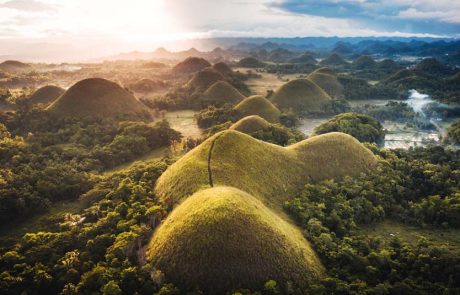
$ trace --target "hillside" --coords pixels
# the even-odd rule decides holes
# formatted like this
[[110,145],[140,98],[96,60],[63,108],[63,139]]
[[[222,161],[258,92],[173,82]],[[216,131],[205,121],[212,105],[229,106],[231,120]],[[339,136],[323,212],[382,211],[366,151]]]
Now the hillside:
[[346,65],[347,63],[341,56],[335,53],[332,54],[320,62],[321,65],[329,65],[333,66]]
[[224,62],[220,62],[215,64],[211,68],[217,72],[218,72],[224,76],[228,76],[232,74],[233,74],[233,70],[225,63]]
[[439,62],[437,59],[433,58],[425,58],[416,65],[414,69],[417,71],[427,74],[432,75],[446,75],[453,74],[452,70],[448,67]]
[[179,63],[173,67],[172,71],[177,74],[188,74],[197,72],[211,66],[211,65],[208,61],[203,58],[195,57],[190,57]]
[[149,262],[164,273],[173,283],[184,288],[196,286],[206,294],[223,294],[227,291],[242,288],[259,289],[269,280],[275,280],[284,287],[288,280],[298,286],[306,286],[323,275],[324,268],[309,244],[298,229],[275,214],[254,197],[238,189],[227,187],[218,187],[201,191],[193,195],[175,209],[155,233],[149,244],[148,255]]
[[158,80],[154,80],[145,78],[133,83],[132,83],[128,85],[129,89],[130,89],[136,92],[146,93],[148,92],[152,92],[164,89],[168,86],[167,85],[164,81]]
[[145,118],[149,113],[149,109],[140,102],[129,92],[116,83],[110,81],[105,79],[97,78],[90,78],[79,81],[71,87],[61,96],[46,109],[50,112],[58,116],[69,117],[105,117],[122,118],[126,117],[133,118]]
[[36,90],[27,100],[28,103],[35,104],[47,104],[52,102],[60,96],[65,92],[65,89],[52,85],[47,85]]
[[186,89],[191,93],[201,92],[207,90],[210,86],[219,81],[224,81],[225,77],[221,74],[217,72],[210,68],[207,68],[197,73],[189,80],[185,86]]
[[156,193],[164,203],[171,205],[201,189],[213,186],[231,186],[245,191],[276,207],[280,207],[286,199],[293,196],[306,183],[332,178],[339,178],[346,175],[354,176],[369,170],[376,164],[377,160],[373,154],[353,137],[342,133],[331,133],[310,138],[288,147],[283,147],[259,141],[245,134],[231,130],[216,134],[191,151],[167,169],[157,182],[155,189]]
[[363,56],[361,56],[352,63],[353,67],[354,67],[358,69],[373,69],[377,64],[374,60],[374,59],[369,56],[365,55]]
[[241,67],[252,68],[256,68],[265,67],[266,64],[263,62],[253,57],[248,57],[241,59],[237,64],[237,66]]
[[237,131],[248,134],[269,128],[271,124],[269,122],[257,115],[252,115],[243,118],[238,121],[232,125],[231,125],[229,129]]
[[315,83],[307,79],[295,79],[283,85],[278,89],[275,92],[270,98],[270,99],[276,106],[282,110],[291,110],[298,113],[303,112],[321,112],[323,108],[331,99],[329,95]]
[[230,104],[238,103],[246,97],[237,90],[237,89],[227,82],[225,81],[217,81],[208,88],[203,94],[203,101],[209,105],[213,105],[220,106],[226,103],[232,103]]
[[10,72],[14,72],[27,70],[31,68],[31,66],[30,65],[19,61],[13,60],[8,60],[1,63],[0,64],[0,69],[1,71]]
[[305,53],[297,57],[293,58],[288,62],[292,63],[309,64],[314,65],[318,62],[316,60],[311,54]]
[[336,76],[334,72],[327,68],[322,68],[317,70],[310,74],[307,78],[312,81],[323,89],[326,93],[332,97],[337,98],[342,98],[344,89],[343,85],[339,81]]
[[235,109],[240,117],[244,117],[252,115],[257,115],[272,123],[278,122],[282,112],[267,99],[262,96],[256,95],[246,98],[237,105],[236,104]]

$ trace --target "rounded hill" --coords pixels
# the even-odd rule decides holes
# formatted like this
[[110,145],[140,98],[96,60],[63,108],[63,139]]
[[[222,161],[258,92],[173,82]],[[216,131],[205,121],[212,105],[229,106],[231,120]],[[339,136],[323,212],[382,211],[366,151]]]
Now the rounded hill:
[[232,186],[247,192],[275,207],[281,207],[284,202],[297,193],[303,187],[305,183],[346,176],[355,176],[368,171],[373,168],[377,161],[376,157],[356,139],[349,135],[341,133],[330,133],[313,137],[287,147],[283,147],[258,140],[248,135],[229,129],[211,137],[169,167],[158,180],[155,189],[162,202],[170,206],[201,189],[213,186]]
[[248,134],[269,128],[271,125],[269,122],[257,115],[252,115],[243,118],[238,121],[232,125],[232,126],[228,129],[237,131]]
[[315,58],[310,54],[309,53],[305,53],[301,55],[290,60],[288,61],[291,63],[308,64],[315,65],[317,62]]
[[308,79],[312,81],[323,89],[326,93],[332,97],[338,98],[342,98],[344,89],[343,85],[339,81],[332,70],[332,75],[328,68],[322,68],[316,71],[315,71],[308,76]]
[[181,74],[188,74],[197,72],[211,66],[211,65],[208,61],[203,58],[195,57],[190,57],[174,66],[172,70],[174,73]]
[[295,112],[321,112],[323,108],[331,99],[329,95],[315,83],[307,79],[295,79],[281,86],[270,98],[275,105],[282,110],[291,110]]
[[231,103],[231,104],[240,102],[246,97],[242,94],[234,87],[226,81],[217,81],[208,88],[203,94],[203,101],[208,104],[212,104],[218,106],[220,106],[226,103]]
[[221,62],[214,64],[211,68],[217,72],[218,72],[224,76],[228,76],[232,74],[233,72],[233,71],[227,64],[223,62]]
[[65,89],[52,85],[48,85],[40,88],[35,91],[26,101],[32,104],[47,104],[52,102],[55,100],[65,92]]
[[257,115],[272,123],[278,122],[282,112],[267,99],[262,96],[256,95],[246,98],[237,105],[236,104],[235,109],[240,117],[244,117],[252,115]]
[[427,74],[432,75],[436,75],[440,74],[443,75],[447,75],[452,74],[452,73],[451,69],[438,61],[437,59],[433,58],[426,58],[421,61],[415,66],[415,70]]
[[253,57],[248,57],[241,59],[237,64],[237,66],[241,67],[252,68],[258,68],[265,67],[265,63]]
[[148,108],[136,99],[133,95],[118,84],[108,80],[100,78],[90,78],[79,81],[71,87],[61,96],[50,105],[47,110],[59,116],[72,117],[101,117],[124,118],[144,118],[149,116],[149,112]]
[[322,67],[318,69],[317,69],[313,72],[311,73],[315,73],[326,74],[335,76],[337,75],[336,72],[328,67]]
[[186,200],[171,213],[154,234],[148,246],[147,255],[150,264],[164,273],[167,279],[183,289],[189,290],[196,287],[206,294],[223,294],[234,289],[261,289],[266,281],[274,280],[284,287],[288,281],[299,287],[305,287],[323,276],[324,269],[320,261],[308,242],[297,228],[279,217],[254,197],[240,190],[229,187],[218,187],[200,191]]
[[31,67],[30,65],[19,61],[13,60],[8,60],[1,63],[0,64],[0,70],[7,72],[11,72],[22,71],[32,68]]
[[321,65],[329,65],[333,66],[344,65],[348,63],[339,55],[335,53],[332,54],[320,62]]
[[225,80],[225,78],[221,73],[217,72],[210,68],[207,68],[201,71],[200,71],[193,76],[185,86],[187,90],[193,93],[194,92],[198,92],[207,90],[210,86],[219,81],[221,81]]
[[358,69],[371,69],[375,67],[376,65],[376,63],[373,58],[369,57],[371,56],[363,55],[365,56],[361,56],[353,62],[353,66]]

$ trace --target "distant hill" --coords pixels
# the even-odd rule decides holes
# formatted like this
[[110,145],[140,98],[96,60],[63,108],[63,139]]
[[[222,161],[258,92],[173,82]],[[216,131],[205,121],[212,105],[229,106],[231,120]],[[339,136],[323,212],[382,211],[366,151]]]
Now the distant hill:
[[164,81],[158,80],[146,79],[142,79],[138,81],[128,85],[128,88],[136,92],[142,92],[144,93],[156,91],[164,89],[168,86]]
[[198,72],[206,68],[211,66],[211,64],[206,60],[202,58],[196,57],[190,57],[179,63],[173,67],[172,71],[177,74],[188,74]]
[[281,288],[285,288],[288,281],[300,287],[309,285],[324,275],[324,268],[309,243],[295,226],[281,218],[256,198],[247,193],[232,187],[221,186],[200,191],[191,196],[175,209],[154,233],[147,250],[147,259],[150,264],[163,272],[167,279],[183,290],[195,287],[207,294],[225,294],[228,290],[261,288],[268,280],[275,280]]
[[225,81],[218,81],[213,84],[203,93],[202,100],[208,104],[206,105],[211,105],[220,106],[226,103],[232,103],[230,104],[238,103],[246,97],[237,90],[237,89],[227,82]]
[[161,201],[169,205],[175,204],[184,198],[204,188],[212,186],[232,186],[251,194],[268,204],[280,208],[286,199],[292,197],[305,183],[346,176],[355,176],[372,169],[377,162],[377,158],[357,140],[351,136],[341,133],[331,133],[313,137],[287,147],[278,146],[260,141],[240,132],[230,130],[216,134],[188,153],[168,168],[157,181],[155,190]]
[[233,71],[227,64],[223,62],[221,62],[214,64],[211,68],[217,72],[218,72],[224,76],[228,76],[232,74],[233,72]]
[[356,69],[360,69],[364,70],[365,69],[371,69],[375,68],[377,64],[373,58],[369,56],[365,55],[363,55],[356,59],[352,64]]
[[432,58],[425,58],[416,65],[414,69],[417,71],[427,74],[432,75],[449,75],[453,74],[453,71],[447,66],[441,63],[436,59]]
[[253,57],[248,57],[241,59],[237,64],[237,66],[241,67],[250,68],[258,68],[265,67],[266,64],[263,62]]
[[237,111],[237,113],[240,117],[244,117],[252,115],[257,115],[272,123],[279,122],[280,117],[282,112],[267,99],[262,96],[255,95],[257,96],[251,96],[246,98],[233,108]]
[[52,85],[47,85],[36,90],[31,96],[27,98],[27,102],[31,104],[48,104],[54,101],[55,100],[65,92],[65,89]]
[[341,56],[335,53],[332,54],[320,62],[321,65],[332,66],[346,65],[347,63]]
[[295,63],[308,64],[315,65],[317,62],[315,58],[310,54],[306,53],[305,53],[300,56],[293,58],[289,60],[289,63]]
[[211,68],[207,68],[198,72],[189,80],[185,86],[186,89],[191,93],[203,92],[209,88],[210,86],[219,81],[224,81],[225,77]]
[[248,134],[266,129],[270,127],[271,125],[269,122],[257,115],[253,115],[242,118],[238,121],[232,125],[231,125],[229,129],[237,131]]
[[97,117],[128,118],[144,118],[149,116],[149,109],[140,102],[129,92],[116,83],[110,81],[105,79],[97,78],[89,78],[78,82],[71,87],[61,96],[50,105],[47,110],[55,115],[63,117]]
[[270,99],[276,106],[282,110],[291,110],[295,112],[321,112],[323,107],[331,100],[331,97],[315,83],[307,79],[295,79],[283,85],[278,89],[275,92],[270,98]]
[[0,64],[0,70],[2,71],[9,72],[13,72],[29,70],[31,67],[30,65],[19,61],[13,60],[8,60],[1,63]]
[[327,68],[322,68],[315,71],[308,75],[308,79],[312,81],[322,88],[326,93],[332,97],[337,98],[343,98],[344,87],[339,81],[335,73]]

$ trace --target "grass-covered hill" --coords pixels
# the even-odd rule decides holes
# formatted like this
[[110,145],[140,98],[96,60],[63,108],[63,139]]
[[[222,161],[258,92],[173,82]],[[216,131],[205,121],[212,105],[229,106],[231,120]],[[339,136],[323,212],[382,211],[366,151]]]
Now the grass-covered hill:
[[225,77],[211,68],[207,68],[198,72],[189,80],[185,86],[185,89],[191,94],[207,90],[210,86],[219,81],[224,81]]
[[326,93],[332,97],[337,98],[343,98],[343,94],[344,88],[333,71],[328,68],[321,68],[309,74],[308,79],[312,81],[323,89]]
[[254,197],[238,189],[224,186],[199,191],[177,207],[155,232],[150,242],[147,254],[149,262],[164,273],[166,278],[186,290],[196,286],[206,294],[224,294],[230,290],[241,289],[261,289],[267,281],[274,280],[284,287],[288,280],[298,286],[307,286],[311,282],[323,276],[324,268],[308,242],[297,228],[279,217]]
[[289,60],[289,63],[293,63],[308,64],[314,65],[318,63],[317,62],[315,58],[310,54],[309,53],[305,53],[297,57],[293,58]]
[[13,60],[8,60],[1,63],[0,64],[0,69],[1,71],[10,72],[14,72],[27,70],[31,68],[31,66],[30,65],[19,61]]
[[65,89],[62,88],[57,86],[52,85],[48,85],[40,88],[35,91],[27,100],[28,103],[33,104],[47,104],[52,102],[55,100],[65,92]]
[[263,62],[253,57],[248,57],[244,58],[239,61],[238,60],[237,66],[241,67],[250,68],[258,68],[265,67],[266,64]]
[[90,78],[79,81],[71,87],[47,108],[48,111],[60,117],[89,117],[132,118],[144,118],[149,115],[149,111],[147,107],[139,101],[133,95],[118,84],[108,80],[99,78]]
[[236,88],[226,81],[217,81],[208,88],[203,94],[202,99],[207,105],[211,105],[220,106],[227,103],[234,104],[239,102],[245,98],[245,96],[239,92]]
[[253,115],[242,118],[238,121],[232,125],[231,125],[229,129],[237,131],[248,134],[266,129],[270,127],[271,125],[269,122],[257,115]]
[[314,131],[316,135],[329,133],[330,132],[342,132],[351,135],[359,140],[359,141],[372,143],[383,144],[385,135],[383,128],[379,121],[367,115],[354,113],[342,113],[316,127]]
[[184,198],[204,188],[215,186],[232,186],[247,192],[276,207],[280,207],[287,198],[293,196],[306,183],[332,178],[339,178],[347,175],[354,176],[372,169],[377,162],[376,157],[356,139],[349,135],[341,133],[331,133],[313,137],[287,147],[282,147],[255,139],[248,135],[235,131],[230,130],[216,134],[205,141],[168,168],[158,181],[154,190],[165,204],[172,205]]
[[278,89],[275,92],[269,99],[281,110],[291,110],[298,113],[305,112],[309,112],[314,113],[323,111],[323,107],[332,99],[329,95],[315,83],[307,79],[295,79],[283,85]]
[[179,63],[173,67],[172,71],[177,74],[188,74],[197,72],[211,66],[211,64],[206,60],[202,58],[196,57],[190,57]]
[[377,64],[373,58],[369,56],[365,55],[363,55],[356,59],[352,64],[354,68],[359,69],[363,69],[361,70],[367,69],[371,69],[375,68]]
[[392,59],[385,59],[377,63],[377,67],[380,69],[387,71],[396,71],[402,69],[403,67]]
[[437,59],[433,58],[425,58],[416,65],[414,69],[417,71],[430,75],[448,75],[453,74],[452,70],[447,66],[439,62]]
[[282,112],[267,99],[260,95],[250,96],[250,97],[246,98],[237,105],[236,104],[235,109],[239,117],[244,117],[252,115],[257,115],[272,123],[279,122],[279,120]]
[[154,80],[145,78],[137,81],[128,85],[128,88],[136,92],[146,93],[160,90],[165,89],[168,85],[167,83],[161,80]]
[[211,68],[217,72],[218,72],[224,76],[228,76],[232,74],[233,74],[233,70],[227,64],[223,62],[221,62],[214,64]]
[[348,64],[341,56],[336,53],[334,53],[332,54],[320,62],[321,65],[338,66],[344,65]]

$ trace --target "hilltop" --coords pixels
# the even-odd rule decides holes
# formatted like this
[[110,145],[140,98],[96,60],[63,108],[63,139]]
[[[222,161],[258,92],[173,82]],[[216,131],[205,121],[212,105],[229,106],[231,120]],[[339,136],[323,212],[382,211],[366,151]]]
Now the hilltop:
[[52,85],[48,85],[40,88],[35,91],[27,100],[28,103],[35,104],[47,104],[52,102],[55,100],[65,92],[65,89]]
[[303,112],[321,112],[323,108],[331,99],[329,95],[315,83],[307,79],[295,79],[283,85],[278,89],[275,92],[270,98],[270,99],[276,106],[282,110],[291,110],[298,113]]
[[211,66],[211,65],[208,61],[203,58],[197,57],[190,57],[179,63],[173,67],[172,71],[177,74],[188,74],[197,72]]
[[225,63],[224,62],[220,62],[213,65],[212,68],[214,71],[218,72],[224,76],[228,76],[232,74],[233,74],[233,70]]
[[13,60],[8,60],[1,63],[0,64],[0,70],[7,72],[11,72],[22,71],[30,69],[31,67],[30,65],[19,61]]
[[377,64],[372,57],[365,55],[363,56],[361,56],[355,60],[352,64],[355,68],[360,69],[373,69]]
[[333,66],[344,65],[348,63],[339,55],[335,53],[332,54],[320,62],[321,65],[328,65]]
[[275,280],[283,287],[289,280],[297,286],[306,286],[323,276],[324,269],[320,261],[308,242],[296,227],[279,217],[254,197],[238,189],[229,187],[217,187],[198,192],[186,200],[172,212],[155,233],[150,242],[147,254],[149,263],[164,273],[166,277],[176,285],[186,289],[197,287],[206,294],[224,294],[228,291],[242,288],[259,289],[269,280]]
[[279,122],[279,120],[282,112],[267,99],[259,95],[249,96],[251,97],[246,98],[237,105],[236,104],[235,109],[240,117],[244,117],[252,115],[257,115],[272,123]]
[[239,92],[236,88],[226,81],[217,81],[208,88],[203,94],[202,100],[208,105],[213,105],[220,106],[226,103],[231,103],[231,104],[239,102],[245,98],[245,96]]
[[48,111],[59,116],[68,117],[103,117],[122,118],[126,117],[133,118],[144,118],[149,116],[149,109],[136,99],[133,95],[118,84],[108,80],[99,78],[90,78],[79,81],[71,87],[47,108]]
[[247,192],[267,203],[279,208],[286,199],[293,196],[305,183],[318,181],[331,178],[339,178],[347,175],[354,176],[372,169],[377,162],[377,158],[357,140],[351,136],[341,133],[330,133],[313,137],[287,147],[283,147],[260,141],[240,132],[229,130],[217,134],[209,138],[169,167],[162,176],[158,179],[155,190],[161,201],[169,205],[175,204],[184,198],[204,188],[215,186],[232,186]]
[[241,67],[252,68],[258,68],[265,67],[266,64],[263,62],[253,57],[248,57],[241,59],[237,64],[237,66]]
[[437,59],[433,58],[425,58],[416,65],[414,69],[417,71],[430,75],[448,75],[453,73],[451,69],[447,66],[439,62]]
[[336,75],[333,71],[328,68],[321,68],[309,74],[308,79],[312,81],[323,89],[326,93],[332,97],[338,98],[342,98],[344,89],[343,85],[338,80]]
[[207,68],[197,73],[189,80],[185,86],[186,89],[191,93],[201,92],[207,90],[210,86],[219,81],[224,81],[225,77],[221,74],[220,73],[215,71],[211,68]]
[[248,134],[269,128],[271,125],[269,122],[257,115],[252,115],[243,118],[238,121],[232,125],[231,125],[229,129],[237,131]]

